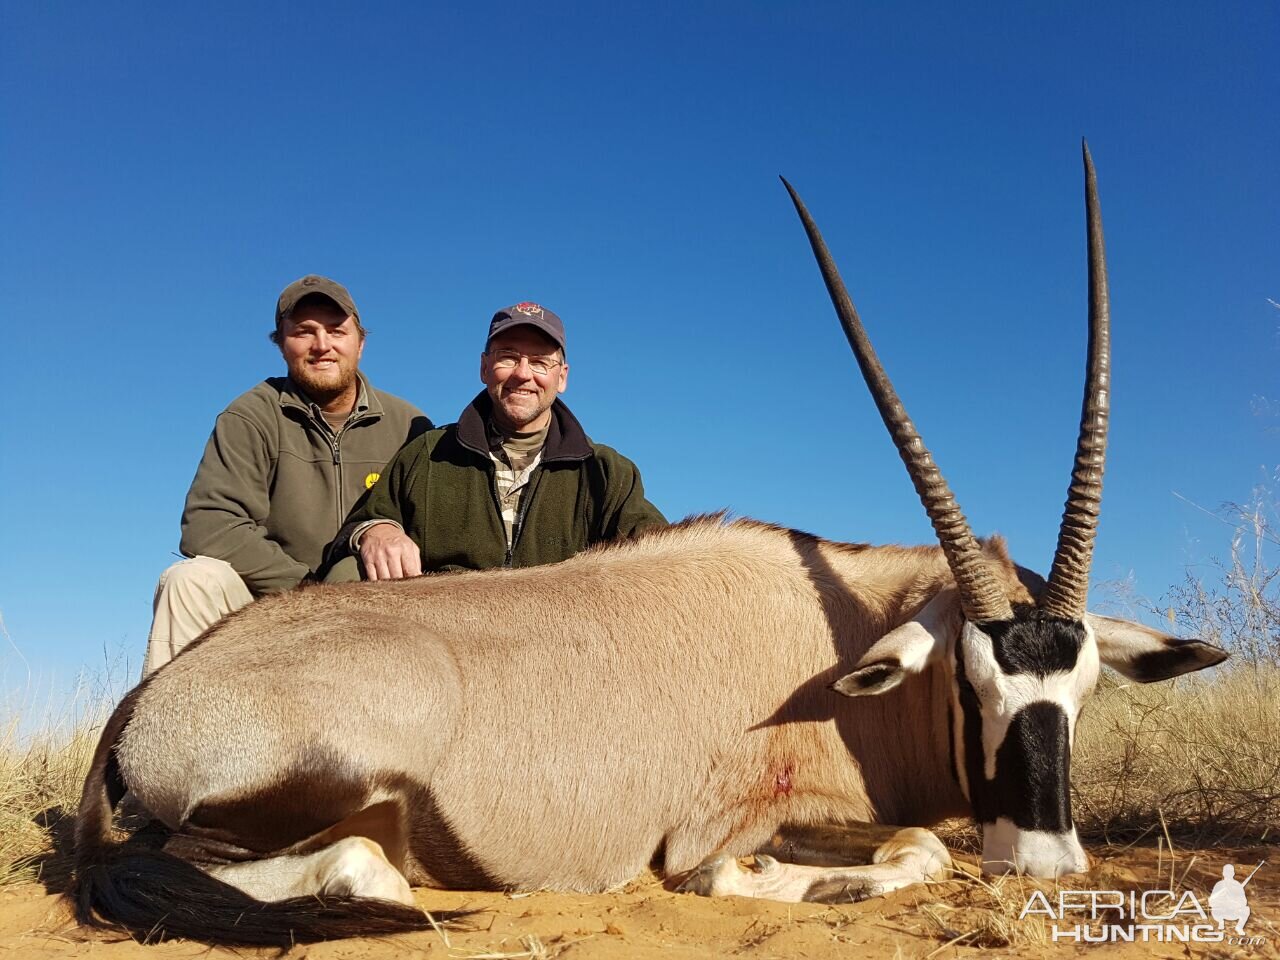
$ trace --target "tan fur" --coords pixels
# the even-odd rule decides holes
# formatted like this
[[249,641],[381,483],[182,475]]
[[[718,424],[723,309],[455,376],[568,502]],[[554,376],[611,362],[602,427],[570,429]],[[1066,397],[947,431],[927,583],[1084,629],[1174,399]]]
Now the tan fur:
[[[848,546],[753,521],[728,522],[704,517],[546,567],[328,587],[266,598],[229,617],[150,680],[115,748],[123,779],[141,801],[173,828],[229,842],[260,807],[292,801],[289,790],[310,790],[297,809],[342,811],[315,834],[375,803],[404,810],[410,839],[405,871],[414,882],[489,883],[505,888],[602,890],[633,877],[662,849],[668,873],[689,870],[714,851],[743,856],[768,840],[780,824],[862,820],[926,825],[965,808],[949,768],[947,671],[931,669],[881,697],[847,699],[827,689],[884,633],[909,619],[952,580],[938,548]],[[1030,599],[999,539],[986,544],[993,571],[1015,599]],[[277,850],[310,846],[301,837],[282,837]],[[250,847],[263,854],[264,819]]]

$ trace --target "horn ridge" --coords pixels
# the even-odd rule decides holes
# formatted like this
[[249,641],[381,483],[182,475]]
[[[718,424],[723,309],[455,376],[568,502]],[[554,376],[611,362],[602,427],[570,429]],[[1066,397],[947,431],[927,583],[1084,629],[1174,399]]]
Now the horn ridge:
[[821,234],[797,192],[785,178],[780,178],[788,191],[804,227],[836,311],[874,401],[908,471],[914,487],[925,508],[957,584],[966,619],[978,623],[1010,619],[1013,613],[1007,596],[988,568],[981,549],[954,497],[898,397],[873,348]]
[[1087,229],[1089,305],[1089,330],[1084,394],[1077,447],[1055,555],[1045,590],[1038,605],[1048,615],[1071,619],[1082,619],[1086,609],[1089,573],[1100,508],[1110,407],[1111,380],[1109,319],[1110,310],[1104,241],[1095,171],[1087,143],[1082,141]]

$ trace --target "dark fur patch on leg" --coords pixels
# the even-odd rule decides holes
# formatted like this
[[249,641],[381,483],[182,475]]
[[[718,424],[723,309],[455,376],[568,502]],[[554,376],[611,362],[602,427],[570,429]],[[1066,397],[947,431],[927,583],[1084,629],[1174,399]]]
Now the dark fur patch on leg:
[[402,804],[392,801],[382,801],[364,809],[306,840],[283,852],[290,854],[304,854],[313,852],[350,837],[362,837],[377,843],[392,866],[403,875],[408,854],[406,815]]
[[159,847],[166,853],[187,861],[205,866],[238,863],[262,859],[261,853],[227,841],[194,835],[183,832],[173,832],[163,839]]
[[[348,835],[368,836],[383,846],[384,852],[413,886],[429,885],[460,889],[501,889],[456,835],[426,786],[401,776],[355,774],[335,758],[312,755],[286,772],[271,788],[236,798],[219,798],[199,805],[173,842],[173,853],[202,862],[231,862],[271,854],[310,852],[323,839],[334,841]],[[379,787],[398,796],[397,805],[405,812],[403,822],[387,830],[343,830],[343,823],[358,824],[362,812],[369,812],[368,798]]]
[[767,854],[784,863],[814,866],[847,867],[851,865],[871,863],[876,850],[899,828],[874,824],[818,825],[795,826],[790,824],[781,826],[769,841],[757,849],[757,853]]
[[437,886],[449,889],[500,890],[508,888],[490,874],[461,840],[429,790],[421,784],[404,782],[396,785],[404,792],[408,809],[414,811],[410,828],[409,845],[410,855],[405,872],[411,884]]
[[183,832],[206,841],[216,841],[264,854],[282,850],[322,831],[356,813],[364,807],[371,788],[368,775],[350,768],[349,762],[326,751],[313,751],[298,760],[269,787],[241,796],[206,800],[194,810],[183,827]]
[[815,881],[803,895],[803,901],[835,904],[857,902],[876,896],[879,890],[878,885],[866,880],[854,880],[847,878]]

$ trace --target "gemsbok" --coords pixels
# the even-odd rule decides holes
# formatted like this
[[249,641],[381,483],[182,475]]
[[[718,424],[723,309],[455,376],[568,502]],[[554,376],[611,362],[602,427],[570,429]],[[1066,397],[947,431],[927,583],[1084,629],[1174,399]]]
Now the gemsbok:
[[[277,944],[424,929],[431,922],[411,897],[410,885],[522,890],[604,891],[653,866],[685,891],[798,901],[861,898],[946,874],[951,857],[926,826],[966,813],[981,825],[983,869],[1053,877],[1087,868],[1069,808],[1069,766],[1074,725],[1103,663],[1138,681],[1160,680],[1223,661],[1217,647],[1086,612],[1088,577],[1100,501],[1110,391],[1108,291],[1095,174],[1084,148],[1089,290],[1089,341],[1081,428],[1057,549],[1047,581],[1011,562],[1000,539],[977,540],[882,369],[816,227],[795,191],[787,185],[862,373],[932,522],[941,547],[846,545],[760,522],[703,516],[551,566],[304,589],[266,598],[224,619],[124,698],[103,730],[78,813],[75,906],[82,923],[120,927],[140,938],[179,937],[224,944]],[[836,866],[811,843],[816,825],[856,823],[900,825],[866,862]],[[128,790],[163,826],[122,842],[112,835],[113,808]]]

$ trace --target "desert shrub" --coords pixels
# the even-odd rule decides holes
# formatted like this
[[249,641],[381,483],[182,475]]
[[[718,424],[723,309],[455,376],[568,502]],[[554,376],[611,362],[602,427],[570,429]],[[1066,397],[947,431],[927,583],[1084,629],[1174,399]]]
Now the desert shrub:
[[1201,639],[1229,650],[1232,660],[1211,670],[1163,683],[1139,686],[1107,675],[1080,721],[1073,755],[1075,807],[1082,832],[1111,841],[1167,827],[1205,842],[1263,836],[1280,825],[1280,607],[1280,473],[1256,488],[1248,502],[1226,504],[1215,513],[1230,529],[1228,554],[1211,560],[1206,571],[1192,572],[1157,605],[1147,605],[1177,634]]
[[1073,758],[1074,811],[1079,829],[1084,835],[1112,842],[1167,828],[1197,844],[1259,838],[1280,824],[1280,722],[1276,721],[1280,696],[1280,666],[1244,662],[1234,667],[1145,686],[1106,678],[1085,711],[1077,728]]
[[1230,650],[1234,658],[1254,664],[1280,664],[1280,482],[1280,471],[1256,488],[1248,502],[1224,504],[1216,515],[1231,528],[1229,554],[1211,559],[1208,577],[1189,571],[1184,582],[1173,588],[1165,599],[1164,613],[1185,635],[1194,636]]

